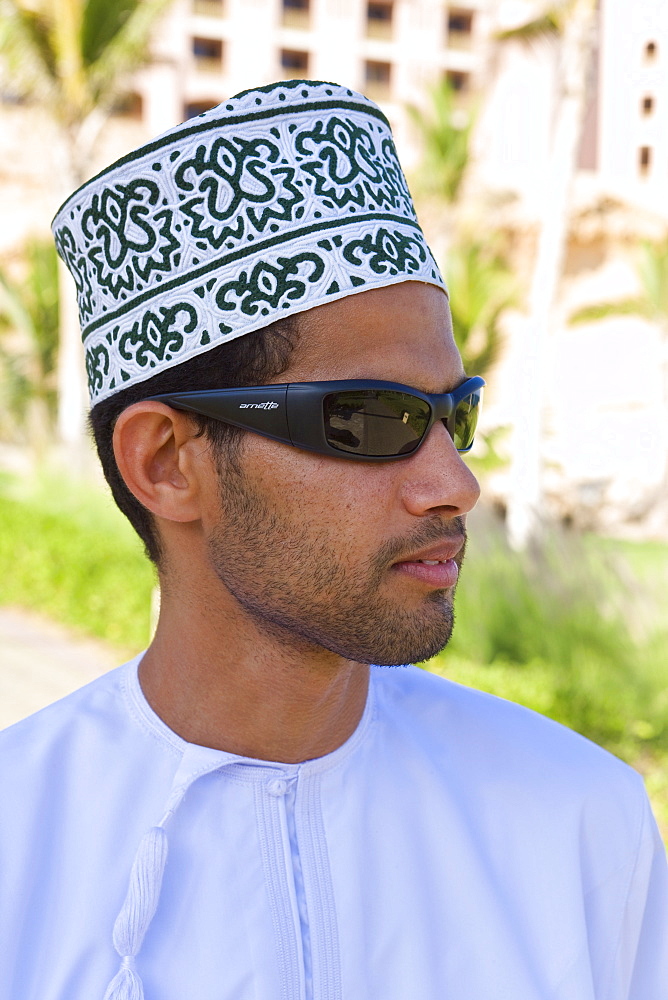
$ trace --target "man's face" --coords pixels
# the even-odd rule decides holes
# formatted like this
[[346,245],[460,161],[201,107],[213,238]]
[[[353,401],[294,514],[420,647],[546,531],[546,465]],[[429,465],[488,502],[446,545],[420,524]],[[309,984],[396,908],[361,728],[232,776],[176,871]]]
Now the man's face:
[[[261,630],[292,646],[325,648],[350,660],[389,665],[424,660],[444,647],[452,633],[454,584],[463,553],[465,513],[475,504],[480,490],[474,477],[461,460],[443,424],[438,421],[417,453],[396,462],[366,463],[313,454],[249,433],[244,436],[237,468],[226,463],[219,469],[219,496],[204,523],[210,561],[219,579]],[[364,378],[399,382],[433,393],[451,391],[465,376],[453,339],[447,297],[438,288],[413,281],[354,295],[311,311],[300,317],[300,341],[280,382]],[[418,560],[449,560],[446,566],[430,566]]]

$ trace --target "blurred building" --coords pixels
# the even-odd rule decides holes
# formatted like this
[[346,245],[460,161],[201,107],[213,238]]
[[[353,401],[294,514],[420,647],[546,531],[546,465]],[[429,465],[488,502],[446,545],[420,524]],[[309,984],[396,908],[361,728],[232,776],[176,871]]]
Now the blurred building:
[[449,5],[437,0],[194,0],[176,0],[156,42],[161,65],[140,76],[130,102],[144,107],[149,132],[160,131],[182,118],[190,117],[244,89],[283,78],[302,77],[335,81],[361,91],[384,106],[402,145],[406,137],[406,102],[423,103],[426,86],[445,76],[462,95],[474,90],[486,50],[485,41],[489,34],[488,0],[468,0]]
[[[599,0],[599,15],[592,46],[588,83],[588,96],[579,161],[582,198],[590,201],[598,192],[668,219],[668,98],[668,5],[661,0]],[[489,78],[484,113],[478,136],[482,173],[489,186],[517,191],[530,207],[542,199],[546,164],[550,154],[551,127],[553,119],[558,47],[514,42],[494,45],[494,69]],[[532,0],[491,0],[483,25],[492,31],[512,26],[535,13],[538,6]]]
[[[668,450],[668,331],[633,312],[572,326],[569,318],[585,307],[628,302],[643,296],[638,267],[640,241],[664,239],[668,233],[668,5],[658,0],[601,0],[588,77],[588,97],[571,202],[570,230],[560,287],[558,329],[549,346],[547,385],[546,483],[554,509],[583,523],[667,533],[666,502],[660,515],[661,493],[665,493]],[[556,99],[560,89],[558,45],[529,45],[513,42],[494,47],[494,63],[476,136],[475,184],[468,193],[473,200],[495,191],[497,200],[507,204],[505,219],[527,238],[519,273],[530,274],[535,233],[550,203],[550,162]],[[490,394],[494,424],[513,423],[514,387],[520,366],[513,350],[521,340],[513,336],[527,320],[520,313],[509,326],[508,349],[494,380],[497,392]],[[520,1],[493,4],[497,28],[510,27],[528,17],[537,5]],[[503,475],[497,489],[503,495]]]
[[[291,77],[334,80],[366,93],[385,108],[408,160],[415,158],[414,144],[408,141],[405,104],[424,104],[427,86],[447,77],[463,99],[482,89],[489,90],[485,115],[492,123],[479,142],[485,171],[495,185],[521,191],[524,197],[540,189],[542,160],[549,155],[550,115],[554,87],[549,56],[544,49],[501,44],[494,39],[495,31],[531,17],[541,5],[532,0],[463,0],[455,4],[438,0],[176,0],[156,37],[156,63],[137,78],[127,95],[125,112],[145,121],[147,134],[155,134],[249,87]],[[590,97],[580,158],[581,170],[598,175],[601,191],[668,214],[668,199],[662,196],[668,176],[668,60],[668,5],[658,0],[602,0],[590,74]]]
[[[544,195],[545,165],[549,157],[555,88],[556,47],[498,42],[497,31],[530,18],[545,6],[537,0],[288,0],[174,0],[155,33],[151,64],[128,81],[100,150],[99,163],[107,162],[109,153],[153,136],[249,87],[293,77],[334,80],[366,93],[382,106],[391,120],[403,160],[411,165],[420,154],[407,121],[406,104],[426,105],[428,86],[447,77],[459,95],[462,107],[483,104],[477,133],[478,177],[488,188],[515,193],[530,218]],[[668,99],[668,4],[658,0],[599,0],[600,14],[589,77],[589,99],[579,163],[584,202],[600,193],[668,218]],[[25,127],[26,105],[15,106],[15,95],[4,93],[1,102],[3,161],[0,184],[11,176],[45,172],[45,158],[37,155]],[[0,232],[0,249],[8,236]]]
[[[447,76],[464,100],[479,87],[490,32],[488,10],[495,0],[467,0],[451,5],[437,0],[175,0],[156,29],[149,66],[129,79],[98,147],[97,164],[101,166],[147,139],[245,89],[284,78],[304,77],[336,81],[366,93],[381,104],[391,120],[403,160],[410,166],[420,154],[408,128],[406,103],[425,103],[427,85]],[[38,108],[21,103],[9,89],[0,100],[0,205],[5,223],[0,229],[0,255],[22,244],[26,233],[43,227],[64,196],[57,172],[45,151],[56,147]]]
[[[560,87],[558,43],[499,42],[498,31],[530,19],[545,6],[537,0],[207,0],[175,0],[154,35],[152,64],[129,80],[99,147],[99,164],[248,87],[292,77],[333,80],[362,91],[382,105],[393,127],[402,160],[409,169],[419,160],[419,147],[405,105],[429,105],[428,86],[447,77],[457,93],[462,115],[477,108],[474,167],[465,192],[481,227],[503,224],[519,235],[518,273],[526,280],[531,271],[535,238],[550,191],[547,186],[555,110]],[[632,314],[572,328],[567,317],[584,306],[638,296],[640,288],[633,252],[640,235],[657,238],[665,233],[668,215],[668,2],[657,0],[600,0],[597,30],[592,42],[585,121],[573,194],[573,216],[560,296],[561,329],[551,348],[546,450],[549,490],[564,512],[583,511],[612,525],[633,517],[642,520],[663,477],[668,446],[666,340],[658,326]],[[8,95],[0,106],[0,168],[0,256],[18,248],[28,232],[43,230],[64,195],[46,151],[53,144],[38,109],[17,105]],[[514,340],[522,318],[519,314],[508,323],[508,350],[490,391],[486,418],[497,424],[513,423]]]

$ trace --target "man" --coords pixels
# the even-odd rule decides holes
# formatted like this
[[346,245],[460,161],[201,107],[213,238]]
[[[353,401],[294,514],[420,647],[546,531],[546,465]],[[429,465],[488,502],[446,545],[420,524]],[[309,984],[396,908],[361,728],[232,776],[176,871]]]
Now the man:
[[16,1000],[192,1000],[507,1000],[664,1000],[668,993],[668,888],[664,855],[640,779],[629,768],[575,734],[533,713],[401,664],[430,657],[448,642],[467,514],[478,498],[478,485],[459,455],[471,445],[482,380],[465,375],[452,336],[447,296],[414,215],[386,121],[373,103],[337,85],[296,81],[244,93],[120,160],[71,196],[53,223],[58,245],[77,282],[98,449],[115,498],[138,531],[158,569],[163,602],[155,638],[144,655],[5,733],[2,739],[0,865],[3,912],[0,996]]

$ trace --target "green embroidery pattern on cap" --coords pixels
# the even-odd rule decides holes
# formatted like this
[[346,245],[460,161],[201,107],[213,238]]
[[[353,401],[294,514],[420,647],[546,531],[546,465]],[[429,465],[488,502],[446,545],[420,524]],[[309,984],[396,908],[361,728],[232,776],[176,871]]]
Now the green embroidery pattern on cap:
[[223,342],[258,329],[284,315],[299,312],[355,292],[412,278],[445,287],[419,226],[386,119],[372,101],[335,84],[291,80],[243,93],[128,155],[81,187],[60,209],[52,225],[58,251],[75,279],[92,405],[118,390]]

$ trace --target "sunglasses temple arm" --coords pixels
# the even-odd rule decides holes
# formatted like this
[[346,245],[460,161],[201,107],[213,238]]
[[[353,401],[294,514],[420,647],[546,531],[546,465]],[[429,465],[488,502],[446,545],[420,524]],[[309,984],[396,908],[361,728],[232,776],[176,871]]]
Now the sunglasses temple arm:
[[151,398],[179,409],[213,418],[240,428],[250,430],[275,440],[292,443],[288,430],[286,400],[287,392],[287,385],[280,386],[242,388],[237,390],[201,391],[190,393],[167,394]]

